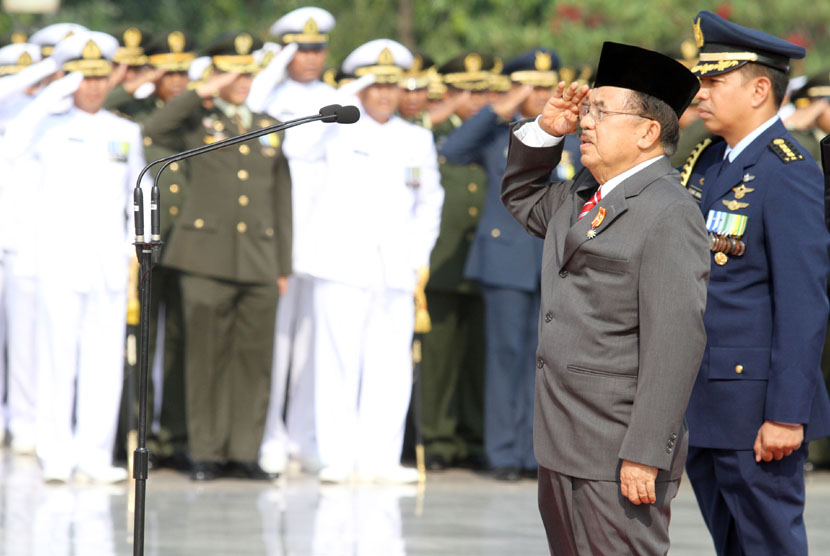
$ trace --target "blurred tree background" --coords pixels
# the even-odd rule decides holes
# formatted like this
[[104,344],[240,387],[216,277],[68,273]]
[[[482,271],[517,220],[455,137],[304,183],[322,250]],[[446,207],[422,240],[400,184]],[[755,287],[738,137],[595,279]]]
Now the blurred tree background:
[[415,49],[427,53],[440,63],[464,49],[475,49],[496,54],[504,59],[539,45],[548,46],[557,50],[566,65],[596,60],[603,41],[610,40],[635,44],[667,52],[678,51],[681,41],[691,37],[692,18],[700,9],[709,9],[743,25],[758,28],[806,46],[809,52],[805,64],[808,72],[830,66],[830,2],[820,0],[807,5],[791,0],[381,0],[321,0],[313,3],[297,0],[62,0],[60,11],[49,15],[0,14],[0,38],[14,29],[32,30],[57,21],[71,21],[118,35],[126,26],[135,25],[150,33],[181,27],[193,34],[202,46],[225,30],[246,29],[264,39],[268,39],[268,27],[282,14],[302,5],[314,5],[327,9],[335,15],[338,24],[331,36],[330,65],[338,64],[352,49],[368,40],[380,37],[394,38]]

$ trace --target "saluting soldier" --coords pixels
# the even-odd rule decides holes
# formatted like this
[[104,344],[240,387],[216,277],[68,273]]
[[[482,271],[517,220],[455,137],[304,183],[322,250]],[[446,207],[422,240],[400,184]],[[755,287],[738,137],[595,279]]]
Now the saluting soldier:
[[[7,426],[11,436],[11,450],[21,454],[34,454],[36,379],[34,335],[35,331],[35,284],[31,262],[33,257],[31,221],[38,207],[29,188],[12,177],[10,169],[4,169],[0,183],[0,379],[6,388],[7,411],[0,403],[0,439]],[[26,43],[15,43],[0,48],[0,84],[40,61],[40,47]],[[12,119],[34,98],[29,88],[6,98],[0,105],[0,138],[7,121]],[[14,327],[5,324],[14,322]]]
[[[321,128],[330,125],[316,122],[287,130],[283,147],[291,169],[293,214],[293,274],[289,279],[288,290],[280,302],[277,318],[271,395],[268,415],[259,462],[267,471],[280,472],[285,468],[288,455],[299,461],[308,470],[316,471],[318,467],[315,435],[314,402],[313,323],[311,284],[308,274],[309,261],[319,255],[308,248],[309,232],[315,225],[311,214],[325,175],[325,163],[322,156]],[[328,50],[329,35],[335,25],[335,19],[328,11],[315,7],[304,7],[291,11],[280,18],[270,27],[270,34],[278,39],[283,48],[254,79],[248,104],[253,110],[262,110],[282,122],[317,113],[321,107],[334,103],[335,89],[321,81]]]
[[[160,430],[158,435],[152,434],[148,443],[155,465],[187,466],[187,434],[184,397],[184,363],[181,297],[177,272],[160,264],[154,271],[151,297],[150,342],[151,376],[160,382],[162,401],[160,411]],[[189,83],[188,71],[195,56],[193,38],[179,30],[168,31],[148,42],[137,28],[131,28],[124,32],[124,45],[116,55],[116,61],[135,67],[147,65],[147,69],[113,89],[107,100],[107,107],[141,124],[173,98],[186,91]],[[173,225],[183,206],[188,184],[189,165],[187,160],[172,163],[159,178],[161,205],[160,223],[162,240],[167,243]],[[173,154],[174,150],[153,142],[151,137],[145,136],[143,140],[146,161],[152,161]],[[148,414],[154,416],[153,381],[148,398]],[[164,347],[158,359],[155,345],[160,338]],[[122,429],[126,424],[126,406],[122,404]],[[162,166],[158,165],[149,170],[154,179]],[[157,324],[163,318],[162,333],[158,335]],[[150,96],[139,95],[140,91],[147,90],[149,85]]]
[[[190,159],[190,191],[172,231],[162,263],[179,271],[184,313],[185,337],[185,382],[188,435],[193,466],[191,477],[195,480],[212,480],[224,472],[247,478],[274,478],[258,466],[257,458],[267,412],[277,294],[285,290],[287,276],[291,271],[291,181],[279,134],[271,134],[253,141]],[[273,118],[252,112],[245,104],[257,65],[251,53],[262,44],[245,32],[232,32],[215,39],[206,50],[213,63],[213,75],[202,84],[168,102],[145,122],[144,133],[155,143],[178,152],[277,123]],[[212,99],[212,108],[205,108],[204,100]]]
[[[46,481],[67,482],[76,468],[80,477],[99,482],[116,482],[127,478],[126,470],[111,466],[122,374],[128,262],[135,258],[131,231],[133,186],[144,163],[138,126],[101,109],[107,94],[117,39],[103,33],[82,32],[65,39],[58,46],[69,59],[61,68],[71,74],[47,87],[8,127],[4,147],[15,152],[26,171],[18,173],[38,191],[38,223],[35,234],[36,252],[35,271],[37,303],[37,398],[36,447]],[[78,242],[77,248],[66,244],[67,229]]]
[[411,346],[414,326],[413,297],[419,268],[425,268],[438,233],[443,191],[440,185],[434,141],[430,132],[406,122],[395,115],[401,92],[398,84],[403,71],[412,64],[412,56],[406,47],[390,39],[376,39],[356,48],[343,62],[343,72],[359,77],[374,76],[375,82],[360,92],[361,120],[352,126],[338,126],[324,148],[328,174],[316,206],[313,248],[317,254],[310,269],[314,281],[317,446],[324,466],[319,474],[321,481],[344,482],[356,472],[367,481],[417,482],[417,471],[400,465],[405,420],[412,386]]
[[[791,95],[796,111],[785,120],[785,125],[793,137],[818,161],[822,160],[820,142],[830,131],[830,80],[830,68],[826,68],[820,72],[810,77],[806,84]],[[810,442],[808,458],[808,468],[825,470],[830,468],[830,439],[824,438]],[[825,341],[821,364],[825,385],[830,389],[830,336]],[[830,190],[825,186],[825,220],[830,230]]]
[[[485,418],[484,441],[486,454],[495,479],[517,481],[524,474],[534,476],[538,470],[532,447],[532,417],[537,327],[536,316],[539,309],[542,241],[528,236],[502,205],[499,196],[499,185],[504,174],[509,136],[508,123],[519,117],[530,118],[540,114],[558,79],[559,59],[551,49],[537,48],[518,56],[505,66],[503,72],[510,76],[513,86],[498,102],[484,107],[449,136],[439,151],[449,162],[462,164],[479,163],[487,171],[487,195],[481,219],[470,249],[465,268],[465,277],[479,282],[485,305],[486,360],[485,365]],[[573,137],[568,136],[561,165],[555,170],[561,179],[570,179],[574,173]]]
[[734,24],[709,11],[701,11],[695,19],[694,32],[701,50],[699,63],[691,70],[700,77],[699,112],[708,130],[719,137],[696,148],[683,171],[686,188],[699,200],[711,241],[711,271],[705,315],[706,347],[687,413],[690,434],[687,471],[718,554],[808,554],[803,515],[805,492],[803,472],[808,442],[830,434],[830,403],[819,369],[828,316],[827,284],[829,240],[824,218],[824,182],[816,162],[787,131],[777,115],[787,87],[789,60],[804,58],[806,49],[768,34]]
[[[480,466],[483,461],[484,343],[483,304],[478,284],[464,278],[464,267],[484,204],[488,176],[479,164],[453,164],[439,156],[441,181],[445,194],[439,235],[430,257],[430,276],[426,288],[427,302],[433,329],[423,338],[422,391],[422,428],[427,469],[437,471],[456,464]],[[451,59],[438,69],[448,86],[448,96],[455,108],[454,113],[444,122],[433,129],[436,146],[440,149],[449,134],[488,103],[494,69],[499,69],[493,56],[476,52],[466,52]]]

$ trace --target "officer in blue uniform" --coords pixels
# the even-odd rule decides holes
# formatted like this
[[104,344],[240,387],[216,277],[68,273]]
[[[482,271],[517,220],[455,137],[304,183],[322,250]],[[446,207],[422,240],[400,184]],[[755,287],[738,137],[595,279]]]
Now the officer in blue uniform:
[[[484,437],[485,452],[495,478],[503,480],[518,480],[522,474],[535,476],[537,466],[532,447],[533,396],[540,292],[542,241],[527,234],[505,209],[499,198],[500,184],[505,171],[510,121],[520,118],[538,117],[558,80],[559,59],[550,49],[538,48],[521,55],[504,66],[503,73],[511,77],[513,88],[494,104],[483,108],[450,135],[438,152],[450,164],[480,164],[488,174],[487,194],[481,219],[467,259],[464,277],[479,282],[485,306],[486,359],[485,364],[485,414]],[[578,159],[576,141],[570,138],[566,144],[569,160],[559,169],[572,174]]]
[[830,434],[830,405],[819,367],[828,314],[826,287],[830,241],[824,221],[823,180],[815,161],[789,134],[776,115],[786,88],[789,60],[803,58],[806,50],[776,37],[732,23],[704,10],[695,18],[694,33],[701,51],[699,63],[691,70],[700,77],[699,110],[708,130],[717,136],[694,149],[681,174],[688,189],[699,201],[710,236],[712,265],[705,316],[707,345],[687,413],[690,435],[687,472],[719,555],[808,554],[803,515],[805,493],[803,473],[808,441]]

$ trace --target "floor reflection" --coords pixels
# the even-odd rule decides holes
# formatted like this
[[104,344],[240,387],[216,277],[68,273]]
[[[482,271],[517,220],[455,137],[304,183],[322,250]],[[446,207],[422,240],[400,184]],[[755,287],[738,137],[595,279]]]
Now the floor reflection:
[[[185,475],[165,470],[151,473],[148,481],[144,554],[148,556],[210,555],[223,556],[468,556],[545,556],[548,551],[536,504],[536,488],[532,481],[504,484],[469,471],[455,470],[429,475],[424,492],[415,487],[359,486],[321,486],[314,478],[297,474],[273,483],[221,479],[207,484],[194,484]],[[14,456],[0,448],[0,556],[132,556],[132,515],[128,513],[129,485],[99,487],[72,483],[60,486],[44,485],[36,459]],[[714,552],[687,480],[672,505],[672,556],[712,556]],[[806,521],[811,552],[830,554],[830,473],[808,475]]]

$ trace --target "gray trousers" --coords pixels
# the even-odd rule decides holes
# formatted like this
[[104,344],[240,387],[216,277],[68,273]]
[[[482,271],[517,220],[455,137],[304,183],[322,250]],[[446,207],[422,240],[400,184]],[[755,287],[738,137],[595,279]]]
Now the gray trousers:
[[538,502],[548,541],[551,556],[634,555],[654,556],[667,554],[670,546],[669,537],[670,503],[677,493],[680,481],[660,482],[656,484],[657,503],[636,506],[621,495],[619,482],[585,480],[558,473],[540,466],[538,484]]

